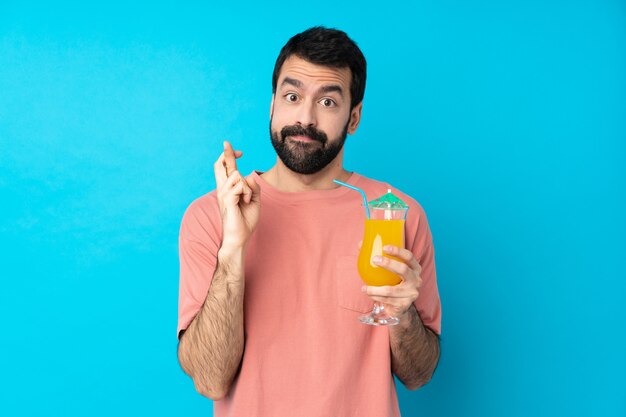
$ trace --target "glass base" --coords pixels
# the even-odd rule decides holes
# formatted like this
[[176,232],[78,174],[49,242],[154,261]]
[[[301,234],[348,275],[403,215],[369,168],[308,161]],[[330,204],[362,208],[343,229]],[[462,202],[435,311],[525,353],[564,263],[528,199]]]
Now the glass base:
[[372,311],[370,314],[361,316],[359,317],[359,321],[365,324],[377,326],[390,326],[399,324],[399,319],[395,317],[390,316],[385,312],[384,307],[381,303],[375,303]]

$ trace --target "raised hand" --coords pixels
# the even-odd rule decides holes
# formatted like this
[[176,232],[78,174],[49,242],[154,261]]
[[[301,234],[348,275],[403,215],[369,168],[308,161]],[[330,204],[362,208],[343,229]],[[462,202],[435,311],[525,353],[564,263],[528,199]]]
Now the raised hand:
[[243,177],[237,169],[236,160],[244,154],[240,151],[235,151],[229,142],[225,141],[223,152],[214,164],[214,170],[216,182],[218,203],[222,219],[223,232],[222,247],[231,248],[243,248],[257,225],[260,212],[260,188],[251,176]]

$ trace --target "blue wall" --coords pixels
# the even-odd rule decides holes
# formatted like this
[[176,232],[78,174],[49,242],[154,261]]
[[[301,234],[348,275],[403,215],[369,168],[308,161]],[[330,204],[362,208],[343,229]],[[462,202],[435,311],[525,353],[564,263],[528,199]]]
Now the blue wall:
[[403,416],[626,416],[625,254],[626,168],[626,4],[622,1],[420,1],[413,5],[322,2],[263,5],[235,4],[227,9],[207,4],[89,4],[78,1],[55,6],[11,0],[0,3],[0,247],[1,253],[0,414],[4,416],[209,415],[212,403],[195,393],[192,382],[178,368],[175,351],[178,279],[177,236],[181,215],[190,201],[213,188],[212,164],[226,138],[245,151],[241,171],[269,168],[275,162],[267,131],[273,61],[288,37],[314,24],[334,25],[348,32],[361,45],[370,65],[361,129],[347,143],[347,168],[391,182],[416,197],[427,211],[435,239],[440,289],[444,308],[442,361],[433,382],[417,392],[400,391]]

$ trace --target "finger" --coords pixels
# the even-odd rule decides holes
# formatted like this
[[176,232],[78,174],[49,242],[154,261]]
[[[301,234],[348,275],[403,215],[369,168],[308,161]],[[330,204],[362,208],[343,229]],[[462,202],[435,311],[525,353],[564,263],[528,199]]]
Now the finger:
[[372,256],[372,262],[376,265],[381,267],[400,276],[404,280],[411,278],[413,272],[411,268],[406,264],[390,258],[385,256]]
[[224,178],[224,182],[217,189],[218,199],[223,199],[226,194],[242,179],[238,171],[234,171],[229,178]]
[[227,176],[224,167],[224,154],[222,152],[214,164],[214,174],[217,187],[220,188],[226,182]]
[[224,166],[224,170],[226,173],[227,178],[232,172],[237,170],[237,158],[239,158],[243,155],[243,151],[235,151],[229,141],[225,140],[224,143],[224,160],[222,163]]
[[251,191],[251,200],[249,201],[256,201],[261,198],[260,197],[260,188],[259,184],[255,181],[253,174],[248,175],[250,176],[245,177],[245,180],[247,184]]
[[[225,201],[233,193],[237,194],[237,203],[242,200],[247,204],[251,201],[252,195],[252,191],[244,177],[237,171],[231,172],[231,174],[218,192],[218,197]],[[229,201],[233,201],[231,198]]]
[[253,194],[252,188],[250,186],[247,179],[244,177],[240,175],[240,177],[243,187],[243,201],[247,204],[251,201]]
[[410,250],[392,245],[385,245],[382,250],[387,254],[394,256],[400,259],[410,266],[412,269],[416,270],[418,274],[421,272],[421,267],[414,255]]
[[384,304],[388,307],[392,307],[399,310],[406,310],[413,302],[414,304],[415,299],[403,298],[405,299],[397,298],[381,297],[375,296],[371,296],[370,299],[375,302],[379,302]]
[[228,178],[228,183],[231,188],[239,182],[241,182],[243,177],[239,171],[236,170],[232,172]]
[[407,298],[412,298],[417,297],[418,292],[417,288],[407,285],[400,284],[395,286],[364,286],[362,289],[368,296],[373,297],[384,297],[392,299]]
[[[225,166],[226,165],[225,159],[225,155],[223,152],[218,158],[214,164],[214,172],[216,183],[218,188],[224,184],[229,175],[237,169],[230,169],[227,176]],[[243,152],[238,150],[233,151],[236,159],[240,158],[243,154]]]
[[361,239],[358,243],[358,245],[359,251],[362,247],[362,245],[363,241]]
[[242,181],[243,191],[243,199],[244,203],[248,204],[251,201],[253,192],[246,179],[244,177]]
[[254,178],[253,174],[251,174],[246,177],[245,176],[245,180],[248,185],[253,192],[259,190],[259,187]]
[[228,201],[233,201],[231,197],[235,194],[237,197],[237,201],[244,196],[244,191],[247,186],[241,175],[238,171],[234,171],[224,184],[220,190],[218,190],[218,198],[220,198],[224,201],[231,199]]
[[236,158],[235,153],[230,142],[224,140],[223,145],[224,152],[223,150],[224,157],[223,164],[227,178],[233,171],[237,170]]
[[235,183],[233,187],[226,192],[224,196],[224,203],[226,207],[234,206],[238,205],[242,196],[244,186],[242,181],[240,181]]

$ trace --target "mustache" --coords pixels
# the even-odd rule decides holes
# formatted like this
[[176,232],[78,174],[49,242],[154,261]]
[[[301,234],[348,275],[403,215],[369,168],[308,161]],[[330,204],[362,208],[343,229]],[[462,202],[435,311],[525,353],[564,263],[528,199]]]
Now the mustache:
[[311,126],[305,128],[301,126],[298,125],[286,126],[281,129],[281,137],[283,142],[287,136],[305,136],[310,138],[321,143],[322,145],[326,144],[328,140],[327,135],[323,132],[318,130]]

